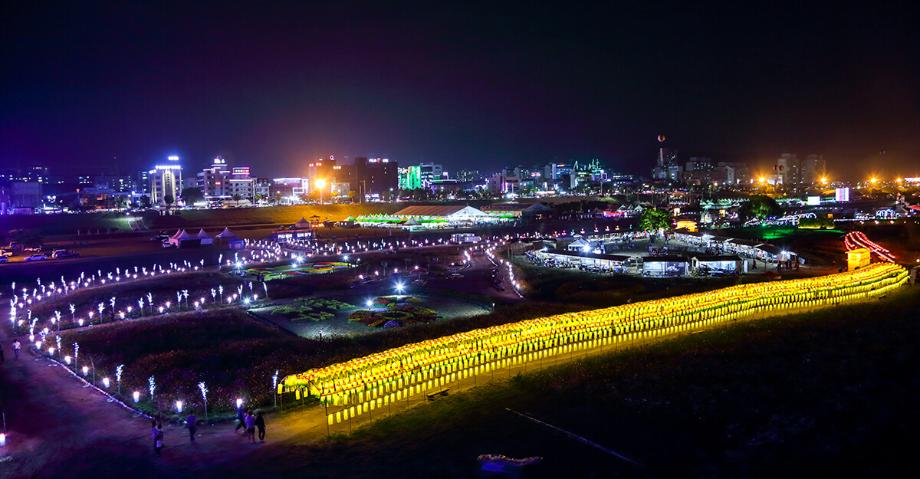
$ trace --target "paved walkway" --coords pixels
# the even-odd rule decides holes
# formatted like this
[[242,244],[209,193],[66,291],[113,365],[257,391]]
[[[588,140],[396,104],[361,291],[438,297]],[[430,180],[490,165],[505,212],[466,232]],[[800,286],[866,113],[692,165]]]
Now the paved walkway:
[[268,442],[251,444],[234,429],[234,424],[228,423],[199,427],[196,444],[190,444],[187,430],[176,424],[164,424],[166,446],[159,458],[153,454],[149,420],[119,406],[94,389],[86,386],[55,362],[24,352],[17,361],[13,359],[10,345],[13,339],[0,330],[0,341],[7,359],[0,367],[0,408],[6,415],[8,430],[6,446],[0,448],[0,478],[32,477],[80,477],[108,472],[133,479],[151,477],[187,477],[211,465],[240,460],[251,452],[281,441],[324,438],[325,434],[325,418],[320,407],[304,408],[288,413],[266,416]]

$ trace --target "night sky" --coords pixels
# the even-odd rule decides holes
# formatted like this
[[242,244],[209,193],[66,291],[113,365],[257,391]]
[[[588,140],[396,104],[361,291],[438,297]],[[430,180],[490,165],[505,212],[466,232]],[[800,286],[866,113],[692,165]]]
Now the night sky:
[[174,4],[69,2],[53,8],[50,2],[3,2],[2,71],[0,78],[0,165],[46,164],[58,173],[84,171],[133,173],[174,152],[197,170],[219,153],[234,164],[251,164],[258,176],[303,175],[306,161],[322,155],[388,157],[403,163],[442,161],[448,170],[479,168],[490,171],[506,165],[598,158],[617,169],[647,175],[654,162],[657,134],[664,133],[683,156],[702,155],[761,164],[786,151],[824,154],[832,175],[860,177],[871,171],[920,177],[920,22],[909,3],[810,6],[747,2],[705,6],[644,3],[592,7],[571,2],[542,6],[496,2],[458,5],[333,2],[332,6],[271,2],[273,6],[188,1]]

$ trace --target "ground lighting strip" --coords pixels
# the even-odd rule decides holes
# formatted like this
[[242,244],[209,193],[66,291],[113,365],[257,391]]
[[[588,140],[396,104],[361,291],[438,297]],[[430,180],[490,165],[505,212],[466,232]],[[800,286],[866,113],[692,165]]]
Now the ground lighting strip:
[[714,291],[679,296],[575,313],[568,313],[474,330],[411,344],[286,377],[278,386],[277,394],[294,392],[297,399],[305,396],[318,398],[320,403],[340,409],[326,416],[330,425],[350,420],[374,410],[465,378],[508,366],[533,362],[582,349],[588,350],[614,344],[668,335],[712,325],[750,315],[822,307],[863,300],[886,293],[907,283],[908,273],[903,267],[888,263],[876,263],[859,270],[812,278],[737,285]]

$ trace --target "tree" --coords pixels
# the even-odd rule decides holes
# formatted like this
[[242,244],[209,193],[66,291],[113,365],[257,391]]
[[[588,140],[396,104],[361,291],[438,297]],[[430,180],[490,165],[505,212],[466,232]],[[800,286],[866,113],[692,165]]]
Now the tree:
[[164,195],[163,201],[166,206],[169,207],[174,203],[174,199],[172,195]]
[[190,187],[182,189],[181,196],[184,200],[186,204],[193,204],[204,199],[204,197],[200,189],[196,187]]
[[642,231],[653,232],[670,228],[670,219],[669,215],[665,210],[657,209],[647,209],[641,213],[639,227]]
[[764,195],[756,195],[749,198],[749,200],[741,205],[739,209],[739,217],[744,221],[754,218],[764,219],[769,217],[781,215],[782,209],[776,201],[771,197]]

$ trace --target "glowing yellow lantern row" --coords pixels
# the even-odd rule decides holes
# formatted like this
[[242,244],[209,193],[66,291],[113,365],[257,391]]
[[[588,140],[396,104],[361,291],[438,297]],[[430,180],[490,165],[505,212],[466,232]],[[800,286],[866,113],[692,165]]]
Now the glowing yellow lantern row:
[[893,264],[876,264],[857,271],[814,278],[739,285],[710,292],[687,295],[576,313],[569,313],[485,328],[415,343],[286,377],[279,386],[279,392],[290,391],[312,395],[336,405],[355,404],[390,398],[406,389],[412,389],[446,376],[452,377],[470,369],[488,367],[491,362],[524,355],[525,361],[555,353],[576,343],[607,343],[675,332],[690,325],[731,319],[754,312],[819,306],[868,297],[906,282],[906,270]]

